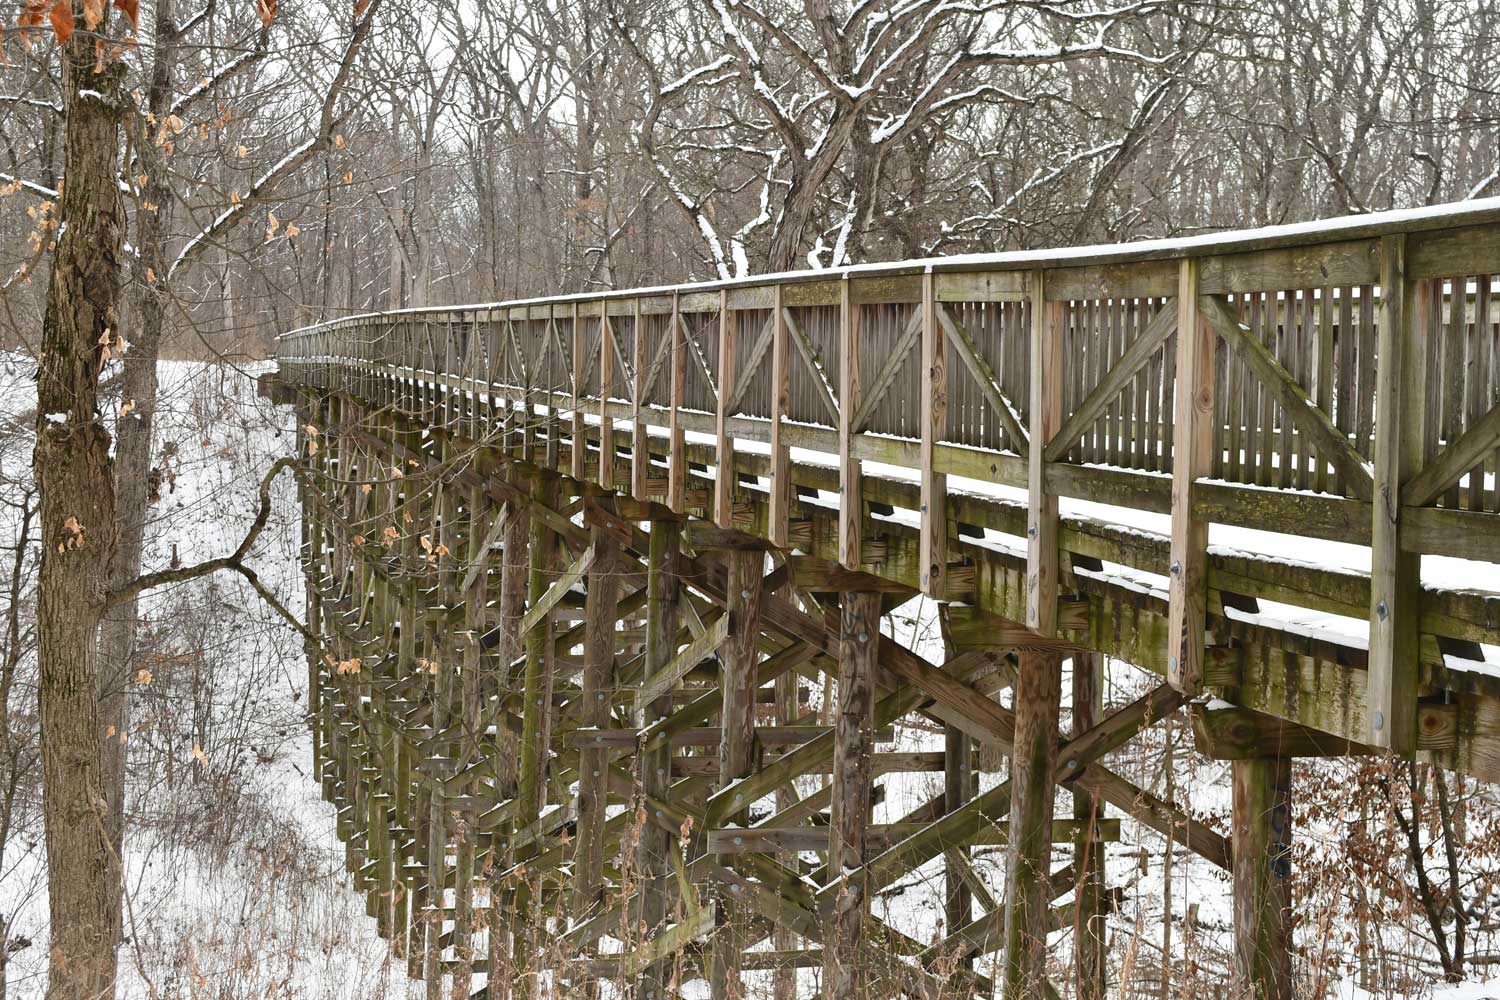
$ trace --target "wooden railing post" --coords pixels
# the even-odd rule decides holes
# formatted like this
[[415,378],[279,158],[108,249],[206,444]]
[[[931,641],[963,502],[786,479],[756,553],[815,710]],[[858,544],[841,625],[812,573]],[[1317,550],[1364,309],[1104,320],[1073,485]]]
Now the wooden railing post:
[[650,468],[649,437],[642,411],[644,404],[646,370],[648,365],[648,347],[646,333],[646,322],[641,309],[641,301],[639,296],[632,301],[632,386],[631,390],[632,410],[632,450],[631,491],[635,497],[643,499],[647,497]]
[[1214,334],[1199,312],[1199,260],[1188,258],[1179,263],[1177,347],[1171,505],[1171,545],[1169,571],[1168,681],[1178,690],[1194,698],[1203,690],[1207,584],[1206,580],[1208,521],[1195,515],[1192,506],[1194,482],[1211,473],[1214,405]]
[[1421,555],[1402,549],[1401,485],[1420,470],[1423,461],[1427,407],[1427,338],[1432,296],[1442,293],[1433,279],[1413,283],[1406,275],[1404,236],[1393,236],[1382,239],[1381,295],[1377,350],[1374,437],[1374,479],[1369,656],[1367,680],[1368,743],[1407,755],[1415,749],[1419,647]]
[[614,464],[615,458],[614,435],[614,424],[609,412],[611,395],[614,390],[615,366],[614,338],[609,315],[609,300],[601,300],[599,333],[600,343],[599,369],[600,373],[600,386],[598,403],[599,423],[599,458],[597,482],[606,489],[614,486]]
[[792,485],[790,481],[790,448],[785,444],[783,423],[786,419],[789,403],[789,345],[782,284],[773,286],[773,327],[771,381],[769,506],[768,517],[769,537],[772,545],[783,548],[788,545]]
[[719,300],[720,318],[716,420],[716,463],[713,514],[715,523],[724,528],[733,528],[733,506],[736,489],[736,474],[734,466],[734,439],[729,430],[730,404],[737,378],[736,338],[737,332],[737,314],[730,309],[726,290],[721,290]]
[[682,325],[680,293],[674,291],[668,334],[671,339],[671,352],[668,472],[668,486],[667,503],[672,510],[681,513],[685,506],[688,459],[686,452],[685,431],[682,424],[680,410],[685,400],[687,359],[685,337]]
[[946,339],[936,317],[935,276],[929,268],[922,278],[922,300],[920,304],[922,331],[921,353],[920,484],[920,542],[921,590],[930,596],[940,600],[946,596],[947,534],[946,511],[946,475],[936,470],[936,448],[946,430],[947,406],[947,386]]
[[862,496],[862,463],[853,456],[854,439],[853,418],[859,407],[860,391],[859,350],[859,305],[852,301],[850,275],[846,272],[840,283],[840,333],[838,435],[838,451],[840,495],[839,538],[839,562],[848,569],[859,570],[862,561],[864,506]]
[[586,446],[586,421],[584,411],[584,377],[587,367],[584,355],[584,342],[583,323],[580,304],[576,300],[572,303],[571,352],[570,376],[572,389],[572,405],[570,419],[571,436],[570,459],[570,474],[573,479],[581,481],[585,478]]

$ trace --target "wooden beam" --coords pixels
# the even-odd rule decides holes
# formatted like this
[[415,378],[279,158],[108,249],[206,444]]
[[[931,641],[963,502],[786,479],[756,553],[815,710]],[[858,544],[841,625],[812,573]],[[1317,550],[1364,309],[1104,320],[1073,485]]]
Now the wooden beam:
[[1241,760],[1268,757],[1337,757],[1376,753],[1375,749],[1283,719],[1238,706],[1216,707],[1192,704],[1189,714],[1198,751],[1208,757],[1223,760]]
[[596,548],[591,544],[543,593],[534,598],[530,607],[518,626],[520,634],[523,638],[545,619],[549,619],[549,614],[584,577],[596,559]]
[[1382,239],[1382,295],[1377,353],[1374,442],[1375,488],[1371,541],[1370,632],[1367,691],[1370,744],[1404,754],[1414,752],[1416,741],[1421,556],[1402,549],[1401,484],[1419,473],[1423,462],[1426,420],[1427,340],[1432,297],[1439,292],[1431,279],[1413,284],[1406,276],[1404,236]]
[[840,564],[810,556],[791,555],[786,558],[789,584],[793,589],[810,593],[831,593],[844,592],[857,585],[862,592],[914,596],[916,591],[902,583],[857,570],[847,569]]
[[1214,334],[1199,312],[1199,262],[1190,258],[1179,264],[1176,370],[1171,508],[1171,560],[1169,568],[1168,682],[1191,698],[1203,690],[1207,581],[1206,575],[1208,523],[1195,514],[1192,507],[1193,483],[1211,472],[1214,407]]
[[[1429,463],[1403,484],[1401,495],[1401,505],[1409,507],[1425,506],[1431,503],[1464,474],[1478,468],[1483,461],[1500,448],[1500,405],[1496,405],[1455,440],[1437,453]],[[1482,488],[1482,473],[1471,479],[1469,491]]]
[[[711,853],[728,854],[793,852],[800,853],[824,853],[830,850],[832,839],[832,825],[807,826],[763,826],[709,830],[707,836],[708,849]],[[1083,834],[1090,834],[1100,842],[1118,841],[1120,837],[1120,819],[1085,820],[1054,819],[1050,833],[1052,843],[1073,843]],[[870,851],[884,851],[926,828],[926,823],[897,823],[868,826],[865,843]],[[1010,823],[1004,820],[982,827],[965,846],[1003,846],[1009,842]],[[842,773],[836,764],[834,774]]]
[[643,702],[653,701],[670,693],[680,680],[700,664],[714,655],[729,637],[730,615],[721,613],[714,622],[703,634],[692,641],[667,663],[654,668],[649,678],[645,679],[638,689],[637,697]]

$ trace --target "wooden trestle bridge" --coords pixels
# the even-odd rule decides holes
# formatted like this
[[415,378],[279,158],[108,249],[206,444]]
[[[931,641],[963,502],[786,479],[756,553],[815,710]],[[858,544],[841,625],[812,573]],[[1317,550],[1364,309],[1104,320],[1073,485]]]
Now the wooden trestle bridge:
[[[1500,563],[1500,204],[1487,203],[1178,242],[1026,253],[348,318],[282,336],[272,392],[297,405],[309,472],[303,487],[308,617],[326,644],[309,655],[315,765],[370,912],[435,998],[445,993],[676,996],[706,978],[715,997],[1110,995],[1104,847],[1129,816],[1233,875],[1235,990],[1272,999],[1294,993],[1288,888],[1293,757],[1395,752],[1500,781],[1500,671],[1482,662],[1500,639],[1500,595],[1422,585],[1423,554]],[[1201,752],[1233,762],[1232,829],[1216,829],[1109,768],[1106,756],[1185,705]],[[1211,522],[1370,547],[1370,574],[1207,546]],[[931,880],[943,917],[926,928],[870,914],[871,895],[915,874]],[[939,613],[942,642],[908,649],[881,617],[921,593]],[[881,805],[887,781],[928,770],[936,793]],[[1006,846],[1003,888],[976,875],[974,846]],[[1123,509],[1117,518],[1059,515],[1063,496]],[[878,749],[926,724],[926,752]],[[1144,695],[1107,705],[1105,677]],[[1308,611],[1346,628],[1307,627]]]

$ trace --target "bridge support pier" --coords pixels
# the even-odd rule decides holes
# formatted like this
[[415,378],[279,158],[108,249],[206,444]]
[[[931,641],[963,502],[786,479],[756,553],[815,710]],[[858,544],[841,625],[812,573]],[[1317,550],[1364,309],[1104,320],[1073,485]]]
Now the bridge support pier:
[[1232,761],[1234,926],[1236,978],[1247,996],[1259,1000],[1291,1000],[1294,994],[1291,966],[1290,873],[1292,821],[1290,807],[1291,757],[1258,757]]
[[874,748],[873,711],[877,653],[880,643],[880,594],[871,592],[842,592],[841,597],[841,627],[828,866],[830,880],[845,879],[834,899],[825,939],[823,993],[830,998],[864,997],[869,974],[864,942],[868,895],[862,878],[847,876],[860,871],[867,859],[867,831],[871,804],[872,756]]

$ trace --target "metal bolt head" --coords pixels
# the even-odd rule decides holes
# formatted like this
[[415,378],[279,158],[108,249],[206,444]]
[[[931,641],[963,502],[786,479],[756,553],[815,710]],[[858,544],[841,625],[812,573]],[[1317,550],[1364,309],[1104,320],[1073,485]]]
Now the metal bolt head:
[[747,600],[751,598],[752,594],[750,590],[745,589],[740,592],[741,598]]
[[1389,614],[1388,608],[1384,599],[1377,602],[1376,611],[1377,617],[1382,623],[1386,620]]
[[1380,732],[1384,730],[1384,724],[1385,722],[1382,710],[1376,710],[1373,715],[1373,726],[1375,731]]

